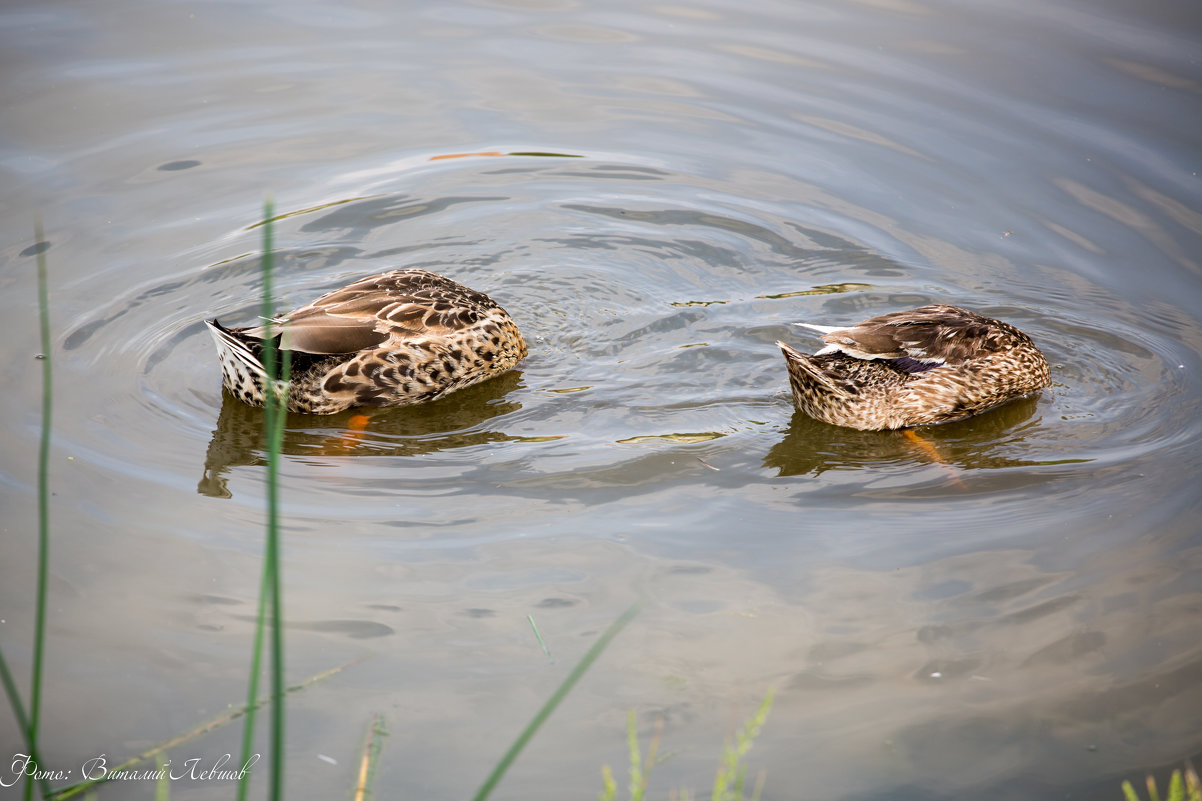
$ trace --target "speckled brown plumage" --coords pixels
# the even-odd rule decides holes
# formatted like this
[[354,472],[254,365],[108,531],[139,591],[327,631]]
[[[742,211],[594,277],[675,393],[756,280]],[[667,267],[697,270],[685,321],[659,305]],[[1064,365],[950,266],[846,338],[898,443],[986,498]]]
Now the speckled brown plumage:
[[[365,277],[282,316],[272,327],[280,348],[290,352],[291,368],[287,403],[290,411],[330,415],[357,406],[398,406],[434,400],[514,367],[527,353],[525,340],[507,312],[486,295],[437,274],[418,269],[406,269]],[[212,320],[206,322],[217,346],[225,388],[247,404],[262,406],[264,402],[262,351],[264,327],[229,329]]]
[[826,346],[813,355],[803,354],[783,342],[777,342],[785,357],[793,396],[799,410],[821,421],[863,430],[891,429],[950,421],[966,417],[1050,385],[1049,364],[1030,338],[1014,326],[955,306],[933,305],[880,316],[845,328],[799,324],[822,332]]

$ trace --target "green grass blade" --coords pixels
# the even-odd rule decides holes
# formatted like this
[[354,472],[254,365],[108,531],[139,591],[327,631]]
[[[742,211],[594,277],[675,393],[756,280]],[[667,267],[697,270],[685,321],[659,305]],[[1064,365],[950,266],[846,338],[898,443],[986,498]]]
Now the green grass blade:
[[[284,726],[281,591],[279,565],[279,461],[283,425],[286,409],[281,407],[281,399],[273,383],[279,355],[275,346],[273,326],[275,311],[273,284],[273,226],[268,222],[263,229],[262,284],[262,313],[265,329],[263,360],[267,374],[264,423],[267,454],[266,485],[267,514],[264,581],[261,593],[266,596],[270,638],[271,720],[271,753],[268,797],[274,801],[283,798],[283,730]],[[268,199],[264,206],[264,219],[270,221],[273,217],[273,203]]]
[[528,615],[528,620],[535,636],[543,651],[546,657],[550,661],[554,661],[547,646],[544,641],[536,625],[532,615]]
[[156,768],[158,772],[158,778],[156,782],[154,797],[154,801],[169,801],[170,797],[170,778],[166,769],[168,763],[165,754],[161,753],[156,756]]
[[520,753],[584,674],[599,657],[617,635],[633,618],[641,607],[641,603],[636,602],[611,624],[598,640],[581,659],[518,737],[501,759],[475,795],[472,801],[485,801]]
[[[42,365],[42,417],[38,467],[38,550],[34,640],[31,673],[27,737],[32,752],[37,742],[40,724],[48,586],[49,538],[49,461],[51,442],[53,399],[51,331],[49,317],[48,283],[43,230],[40,220],[35,222],[35,234],[37,251],[37,275]],[[32,798],[33,782],[28,782],[24,793],[27,800]]]
[[1170,778],[1168,793],[1168,801],[1185,801],[1185,786],[1182,775],[1180,770],[1174,770]]
[[380,713],[376,713],[373,717],[361,759],[355,787],[352,794],[353,801],[366,801],[370,796],[380,752],[383,746],[383,738],[389,734],[385,726],[384,718]]
[[[1177,769],[1172,772],[1166,789],[1167,795],[1164,801],[1202,801],[1202,783],[1193,767],[1187,762],[1184,771]],[[1150,774],[1145,777],[1145,783],[1149,801],[1160,801],[1160,795],[1155,778]],[[1124,781],[1121,786],[1125,801],[1141,801],[1139,794],[1130,781]]]
[[628,789],[631,801],[642,801],[644,791],[646,784],[643,773],[643,767],[640,748],[637,733],[637,717],[635,712],[632,708],[628,711],[627,722],[627,735],[629,774]]
[[[273,284],[273,227],[269,222],[264,228],[262,269],[263,279],[263,313],[266,337],[264,349],[264,365],[269,376],[265,418],[267,455],[266,485],[267,503],[267,518],[265,560],[265,572],[268,578],[264,591],[269,595],[268,610],[270,617],[271,738],[271,759],[268,797],[274,801],[283,799],[284,758],[284,692],[282,586],[280,574],[280,532],[279,467],[284,425],[287,413],[286,396],[276,392],[271,377],[277,375],[276,366],[280,356],[275,345],[273,326],[275,315]],[[279,374],[286,386],[288,378],[288,354],[285,350]],[[268,199],[264,206],[264,219],[270,221],[273,217],[273,203]]]
[[[254,732],[253,699],[257,696],[265,629],[270,631],[271,735],[271,753],[268,797],[274,801],[283,797],[284,739],[284,702],[282,600],[279,551],[279,465],[287,403],[276,391],[272,377],[277,374],[276,365],[279,358],[272,329],[275,316],[273,281],[273,204],[269,198],[264,205],[261,314],[266,329],[262,358],[268,378],[265,384],[264,430],[267,460],[265,483],[267,514],[264,557],[256,631],[254,640],[248,705],[250,709],[244,728],[242,748],[243,765],[250,759]],[[245,801],[249,786],[249,772],[240,782],[238,799]],[[289,360],[285,350],[279,374],[286,383],[288,378]]]
[[[30,684],[30,703],[28,713],[22,703],[18,688],[6,660],[0,652],[0,679],[26,742],[32,764],[42,766],[37,745],[40,719],[48,586],[49,536],[49,461],[53,403],[51,330],[49,321],[48,274],[42,225],[39,219],[35,224],[35,242],[37,270],[37,290],[42,368],[42,416],[37,474],[38,488],[38,559],[37,563],[34,637]],[[50,794],[49,782],[43,777],[39,782],[44,797]],[[25,784],[25,799],[32,799],[34,781]]]
[[[27,738],[26,743],[32,763],[36,765],[43,765],[36,744],[28,740],[30,730],[29,721],[20,698],[20,694],[2,651],[0,649],[0,680],[3,684],[10,704],[22,733]],[[47,779],[43,778],[39,781],[44,799],[49,796],[51,791]]]
[[602,767],[603,790],[598,794],[598,801],[615,801],[617,790],[617,784],[613,776],[611,767],[607,764]]
[[[267,404],[271,412],[266,419],[268,430],[267,452],[268,456],[267,477],[268,512],[266,553],[271,580],[269,584],[271,620],[271,653],[272,705],[271,733],[272,753],[269,798],[276,801],[283,798],[284,758],[284,690],[282,587],[280,571],[280,537],[279,466],[286,412],[289,354],[284,350],[280,374],[285,385],[284,397],[272,390],[267,396]],[[264,227],[263,274],[270,277],[273,270],[272,225]],[[272,366],[268,368],[268,376],[274,375],[275,350],[270,316],[274,316],[273,307],[267,324],[268,344],[266,350],[272,354]],[[274,306],[268,294],[271,283],[269,278],[264,284],[265,305]],[[265,204],[265,218],[270,219],[274,210],[269,199]]]
[[[252,648],[251,667],[248,685],[248,697],[243,727],[240,764],[245,765],[250,760],[253,748],[259,682],[265,625],[265,612],[267,601],[267,594],[263,589],[270,579],[267,560],[264,558],[260,585],[261,589],[256,616],[256,626]],[[251,772],[247,771],[240,780],[237,797],[238,801],[246,801],[249,789]]]
[[[641,801],[645,798],[652,768],[660,762],[658,750],[663,729],[663,717],[657,719],[645,758],[642,753],[638,737],[637,715],[635,709],[629,709],[627,716],[627,758],[629,778],[628,785],[629,801]],[[604,765],[602,770],[603,782],[603,789],[599,796],[600,801],[613,801],[617,792],[617,786],[609,765]]]
[[745,758],[763,726],[774,699],[774,690],[769,690],[757,711],[736,734],[733,742],[728,741],[724,749],[723,757],[716,775],[711,801],[742,801],[746,770]]

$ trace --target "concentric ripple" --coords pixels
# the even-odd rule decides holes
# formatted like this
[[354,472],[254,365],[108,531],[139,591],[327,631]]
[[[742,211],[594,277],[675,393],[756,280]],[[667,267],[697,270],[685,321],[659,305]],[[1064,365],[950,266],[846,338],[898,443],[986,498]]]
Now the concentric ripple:
[[[526,333],[532,353],[517,371],[431,405],[377,412],[364,432],[347,429],[348,415],[290,418],[285,450],[297,463],[338,468],[365,495],[394,496],[397,471],[403,469],[408,493],[493,491],[499,484],[508,495],[588,503],[679,484],[761,485],[772,477],[809,475],[828,505],[849,491],[874,495],[873,489],[833,478],[833,471],[883,469],[893,476],[887,498],[903,487],[915,498],[1038,484],[1184,449],[1199,436],[1202,420],[1191,407],[1200,393],[1197,354],[1171,337],[1193,327],[1180,311],[1165,307],[1151,316],[1079,276],[1048,273],[1038,283],[1001,259],[936,275],[922,266],[899,263],[830,228],[806,227],[807,206],[776,196],[742,197],[721,183],[656,166],[596,158],[478,157],[434,164],[394,178],[406,191],[365,193],[278,215],[275,283],[284,309],[366,274],[396,267],[431,268],[490,294],[510,311]],[[814,347],[793,320],[844,322],[931,302],[955,302],[1013,322],[1031,334],[1053,361],[1055,387],[1045,393],[961,423],[926,429],[919,444],[897,433],[853,432],[820,424],[792,411],[776,338]],[[258,413],[224,397],[203,317],[244,325],[258,316],[257,224],[230,236],[239,254],[119,295],[72,328],[63,345],[69,355],[117,364],[134,399],[106,398],[108,430],[127,432],[168,425],[196,444],[189,454],[171,454],[163,481],[197,480],[204,494],[236,495],[227,478],[262,458]],[[125,434],[96,442],[111,469],[142,472],[140,453],[154,446]]]

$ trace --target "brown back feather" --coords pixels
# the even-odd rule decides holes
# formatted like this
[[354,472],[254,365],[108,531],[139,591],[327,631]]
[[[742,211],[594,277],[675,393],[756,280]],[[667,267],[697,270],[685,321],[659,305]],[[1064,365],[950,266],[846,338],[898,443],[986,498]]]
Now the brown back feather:
[[[369,276],[328,294],[287,314],[273,328],[284,333],[283,348],[315,354],[337,354],[354,353],[377,346],[402,329],[425,335],[450,333],[475,324],[496,304],[487,296],[427,271],[410,269]],[[260,337],[265,333],[263,326],[246,330],[247,335]]]
[[926,361],[937,360],[952,364],[961,364],[981,354],[1003,350],[1016,338],[1027,340],[1026,336],[1012,326],[955,306],[931,305],[907,311],[886,314],[825,335],[824,341],[837,347],[855,350],[881,358],[897,358],[905,356]]

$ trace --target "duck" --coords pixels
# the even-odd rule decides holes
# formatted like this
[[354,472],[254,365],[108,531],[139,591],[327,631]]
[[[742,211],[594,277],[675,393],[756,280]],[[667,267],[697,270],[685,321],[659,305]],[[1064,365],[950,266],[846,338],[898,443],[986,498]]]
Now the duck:
[[889,430],[934,424],[965,418],[1050,386],[1050,365],[1030,337],[1012,325],[956,306],[931,305],[885,314],[846,327],[794,323],[820,333],[824,346],[813,354],[802,353],[780,340],[776,343],[784,355],[796,409],[813,418],[834,425],[863,430]]
[[[286,393],[287,410],[300,413],[332,414],[356,407],[388,407],[429,402],[512,369],[528,354],[527,346],[519,328],[507,311],[488,296],[434,272],[414,268],[393,270],[357,280],[273,320],[270,329],[278,349],[290,358],[289,382],[282,383],[278,371],[272,378],[277,392]],[[238,328],[223,327],[216,318],[204,320],[218,351],[224,388],[237,399],[253,406],[264,406],[267,371],[262,361],[267,325]]]

